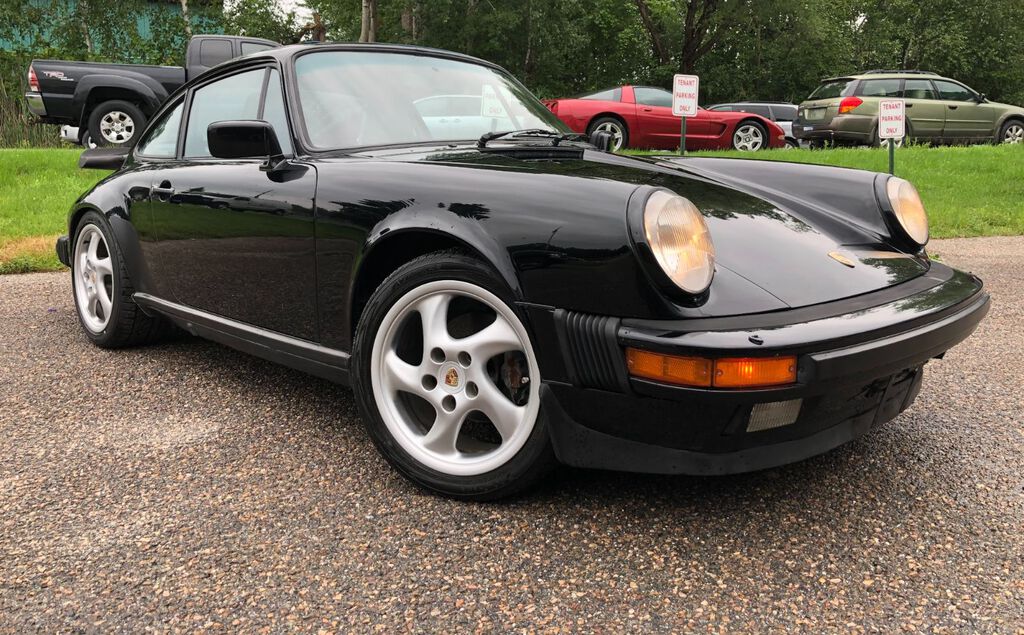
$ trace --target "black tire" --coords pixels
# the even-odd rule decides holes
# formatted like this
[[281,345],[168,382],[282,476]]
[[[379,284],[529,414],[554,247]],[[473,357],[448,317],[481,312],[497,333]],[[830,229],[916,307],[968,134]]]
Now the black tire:
[[620,131],[621,135],[621,141],[617,148],[613,139],[611,150],[615,151],[629,147],[629,133],[628,126],[620,119],[616,117],[606,116],[597,118],[590,123],[587,130],[587,134],[591,135],[594,131],[603,126],[608,127],[612,127]]
[[799,143],[795,139],[787,138],[785,142],[786,149],[799,149],[800,147]]
[[90,149],[96,146],[92,141],[91,135],[87,128],[79,135],[79,144],[85,149]]
[[1016,129],[1024,130],[1024,121],[1016,119],[1010,119],[1003,124],[1000,129],[1000,133],[996,143],[1001,144],[1005,143],[1014,144],[1024,143],[1024,138],[1019,137],[1015,140],[1008,139],[1008,134],[1011,129]]
[[[93,108],[88,120],[88,132],[92,139],[99,147],[133,145],[138,139],[147,123],[147,117],[137,106],[129,102],[120,100],[111,100],[99,104]],[[106,138],[101,131],[101,124],[106,116],[112,113],[123,113],[130,120],[131,129],[121,133],[125,138],[119,142]]]
[[[770,140],[768,132],[765,126],[756,120],[749,119],[740,122],[736,128],[737,131],[746,126],[750,126],[756,128],[760,132],[762,140],[761,146],[754,151],[761,151],[770,148]],[[734,150],[742,151],[737,145],[734,132],[734,135],[731,144]]]
[[531,433],[517,453],[497,468],[481,474],[469,476],[456,476],[438,471],[424,464],[403,449],[385,424],[376,402],[371,375],[371,359],[376,337],[389,310],[406,294],[425,284],[438,281],[461,281],[476,285],[491,292],[509,307],[525,326],[526,321],[507,285],[490,267],[476,259],[455,251],[442,251],[422,256],[398,268],[381,283],[368,302],[358,323],[350,369],[357,403],[369,436],[386,460],[402,474],[417,485],[455,499],[483,501],[509,497],[532,487],[557,464],[551,445],[544,408],[540,407]]
[[[174,327],[163,318],[146,316],[132,298],[134,289],[125,267],[122,252],[106,219],[102,215],[90,211],[83,216],[75,229],[75,234],[70,242],[72,275],[72,292],[78,317],[83,330],[90,341],[98,347],[112,349],[148,344],[164,339],[174,332]],[[76,247],[79,237],[87,227],[95,227],[102,234],[114,273],[110,276],[111,306],[110,316],[105,327],[96,333],[86,324],[79,294],[76,289],[75,280],[80,262],[76,255]]]

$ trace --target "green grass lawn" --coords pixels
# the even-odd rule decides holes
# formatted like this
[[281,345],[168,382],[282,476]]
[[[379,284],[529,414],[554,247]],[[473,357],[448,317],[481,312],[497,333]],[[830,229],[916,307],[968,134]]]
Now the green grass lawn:
[[77,162],[81,150],[73,149],[0,149],[0,274],[52,270],[62,267],[54,253],[54,242],[57,236],[65,232],[68,211],[78,197],[108,173],[104,171],[78,169]]
[[[895,173],[915,183],[929,211],[932,237],[944,237],[1024,234],[1024,146],[918,147],[898,149]],[[103,171],[78,169],[77,164],[79,149],[19,149],[0,151],[0,274],[59,269],[60,265],[53,251],[53,240],[65,230],[67,212],[77,197],[106,175]],[[767,151],[755,153],[707,152],[699,155],[814,163],[881,171],[887,171],[887,153],[882,150],[851,148],[847,149]]]

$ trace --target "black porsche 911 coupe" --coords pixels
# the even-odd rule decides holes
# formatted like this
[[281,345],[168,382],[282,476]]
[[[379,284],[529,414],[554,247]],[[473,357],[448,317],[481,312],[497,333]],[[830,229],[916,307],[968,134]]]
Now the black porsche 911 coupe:
[[921,388],[923,366],[971,334],[989,308],[980,279],[929,260],[927,215],[913,185],[901,179],[862,171],[785,163],[702,158],[631,158],[607,153],[608,137],[574,135],[514,78],[491,63],[449,52],[400,45],[291,45],[227,62],[183,86],[161,107],[133,150],[87,150],[80,164],[118,169],[74,203],[57,254],[71,267],[74,297],[85,334],[98,346],[114,348],[150,342],[173,326],[353,387],[370,436],[387,460],[414,482],[454,497],[484,499],[509,495],[539,481],[554,464],[660,473],[721,474],[763,469],[822,453],[854,439],[909,407]]

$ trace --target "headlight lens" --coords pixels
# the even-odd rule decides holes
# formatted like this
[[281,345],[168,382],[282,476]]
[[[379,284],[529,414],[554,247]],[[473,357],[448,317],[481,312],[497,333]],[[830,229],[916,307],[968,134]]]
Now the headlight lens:
[[887,195],[897,218],[906,234],[919,245],[924,246],[929,241],[929,228],[927,214],[916,188],[909,182],[901,178],[891,177],[887,183]]
[[646,239],[658,263],[674,284],[688,293],[699,294],[706,290],[711,282],[714,270],[714,247],[706,224],[700,211],[687,199],[667,191],[658,190],[649,197],[644,210],[644,224]]

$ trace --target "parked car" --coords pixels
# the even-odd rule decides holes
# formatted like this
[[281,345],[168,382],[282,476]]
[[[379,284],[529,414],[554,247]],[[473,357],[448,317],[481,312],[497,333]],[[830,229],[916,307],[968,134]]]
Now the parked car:
[[884,98],[901,98],[906,101],[907,138],[930,143],[977,143],[981,142],[1024,143],[1024,108],[989,101],[985,96],[957,81],[924,71],[879,71],[824,80],[800,106],[793,126],[794,134],[798,139],[817,144],[825,143],[882,145],[877,133],[878,101]]
[[796,147],[800,146],[792,131],[792,122],[796,119],[798,106],[794,104],[783,102],[734,102],[713,105],[708,107],[710,111],[754,113],[763,117],[775,123],[784,131],[786,144],[790,147]]
[[216,35],[200,35],[192,38],[187,46],[187,67],[114,64],[56,60],[32,60],[28,70],[29,91],[25,95],[29,110],[43,122],[78,128],[77,142],[82,145],[116,146],[130,144],[170,93],[192,78],[229,59],[278,46],[275,42],[256,38]]
[[[625,85],[569,99],[544,100],[545,105],[575,132],[589,134],[599,129],[613,135],[613,149],[629,148],[679,149],[681,118],[672,114],[672,96],[670,91],[654,87]],[[733,149],[748,151],[784,147],[785,141],[782,129],[767,118],[754,113],[713,112],[702,108],[687,121],[686,150]]]
[[[70,268],[74,301],[85,336],[99,347],[114,348],[154,341],[168,324],[353,387],[363,421],[378,449],[401,473],[423,486],[454,497],[482,499],[509,495],[541,480],[557,460],[574,466],[662,473],[719,474],[762,469],[822,453],[861,435],[909,407],[922,387],[923,365],[970,335],[989,307],[980,279],[927,258],[928,218],[912,184],[889,175],[812,165],[690,157],[633,158],[606,153],[572,133],[513,77],[493,64],[455,53],[402,45],[291,45],[228,62],[173,93],[134,147],[86,150],[81,165],[119,168],[74,202],[56,252]],[[464,117],[466,104],[449,96],[479,96],[481,109],[453,135],[444,113]]]

